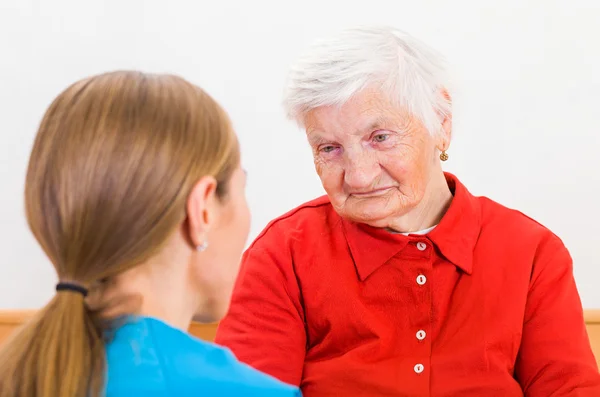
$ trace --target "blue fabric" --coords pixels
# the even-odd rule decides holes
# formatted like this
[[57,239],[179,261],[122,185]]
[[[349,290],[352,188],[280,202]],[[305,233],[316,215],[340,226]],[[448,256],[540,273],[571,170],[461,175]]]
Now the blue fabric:
[[117,329],[106,347],[108,370],[106,384],[107,397],[154,396],[198,396],[295,397],[302,396],[298,388],[285,384],[238,361],[230,350],[201,340],[170,326],[159,320],[146,317],[133,318]]

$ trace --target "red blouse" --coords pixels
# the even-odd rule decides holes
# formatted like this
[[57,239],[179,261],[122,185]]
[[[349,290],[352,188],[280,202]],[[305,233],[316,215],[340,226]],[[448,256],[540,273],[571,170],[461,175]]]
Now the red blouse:
[[450,173],[447,180],[454,196],[451,206],[437,227],[426,235],[400,235],[345,221],[335,212],[325,196],[305,204],[270,223],[245,253],[228,315],[220,324],[216,342],[231,348],[239,359],[286,382],[300,386],[305,397],[338,396],[540,396],[600,396],[600,377],[584,325],[583,311],[572,273],[572,260],[561,240],[547,229],[521,213],[504,207],[484,197],[475,197]]

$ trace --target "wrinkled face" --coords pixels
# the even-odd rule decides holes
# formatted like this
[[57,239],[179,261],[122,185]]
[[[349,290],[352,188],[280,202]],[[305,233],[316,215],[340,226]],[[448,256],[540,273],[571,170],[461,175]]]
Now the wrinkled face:
[[441,170],[439,151],[446,148],[449,140],[449,122],[445,132],[432,137],[422,123],[394,104],[387,96],[376,90],[363,90],[341,107],[323,106],[308,112],[304,120],[309,142],[313,150],[315,167],[333,206],[340,215],[355,222],[365,223],[375,227],[387,227],[391,218],[401,217],[415,209],[426,193],[430,179]]

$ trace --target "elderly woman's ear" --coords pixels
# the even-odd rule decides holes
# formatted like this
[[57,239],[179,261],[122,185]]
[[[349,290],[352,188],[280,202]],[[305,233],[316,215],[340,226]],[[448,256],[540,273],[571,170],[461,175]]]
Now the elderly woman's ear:
[[452,99],[449,93],[446,89],[442,89],[441,94],[446,101],[450,104],[449,108],[450,110],[444,114],[440,114],[441,122],[441,127],[438,136],[437,143],[437,147],[441,152],[448,150],[451,141],[452,135]]

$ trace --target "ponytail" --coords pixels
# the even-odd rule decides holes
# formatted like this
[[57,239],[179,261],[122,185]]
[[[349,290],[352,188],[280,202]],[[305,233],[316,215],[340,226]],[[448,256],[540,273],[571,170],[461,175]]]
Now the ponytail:
[[[138,72],[118,71],[90,77],[72,84],[54,100],[44,115],[38,130],[30,157],[25,184],[25,210],[30,229],[55,269],[58,279],[79,282],[83,285],[94,285],[142,264],[158,253],[183,221],[189,193],[203,176],[213,176],[218,180],[217,193],[221,199],[226,193],[227,182],[239,163],[239,150],[236,137],[226,113],[207,93],[183,79],[169,75],[145,75]],[[63,283],[55,297],[0,350],[0,397],[97,397],[105,392],[106,361],[102,330],[113,326],[98,327],[96,318],[111,322],[116,311],[132,309],[142,298],[112,302],[87,298],[88,310],[81,291]]]
[[8,340],[0,350],[0,397],[99,397],[104,394],[106,366],[104,344],[101,331],[86,308],[83,294],[69,292],[60,292],[50,302]]

